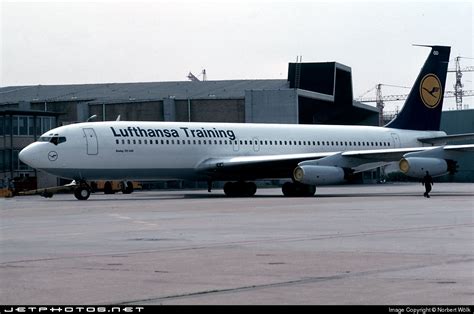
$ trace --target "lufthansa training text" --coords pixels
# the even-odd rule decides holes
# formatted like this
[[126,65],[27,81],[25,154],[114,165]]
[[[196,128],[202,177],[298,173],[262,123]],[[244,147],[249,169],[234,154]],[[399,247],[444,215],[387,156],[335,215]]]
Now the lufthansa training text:
[[125,128],[118,128],[110,127],[112,132],[115,137],[158,137],[177,138],[181,137],[192,138],[226,138],[231,140],[235,140],[236,136],[233,130],[226,130],[214,128],[197,128],[195,129],[187,127],[181,127],[178,129],[146,129],[138,127],[130,127]]

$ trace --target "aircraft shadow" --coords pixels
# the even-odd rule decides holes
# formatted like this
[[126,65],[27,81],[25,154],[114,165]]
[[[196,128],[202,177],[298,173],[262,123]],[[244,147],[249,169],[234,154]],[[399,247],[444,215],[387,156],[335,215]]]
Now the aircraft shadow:
[[[386,192],[382,193],[333,193],[335,194],[327,193],[317,194],[313,197],[293,197],[289,198],[282,195],[274,194],[270,195],[266,194],[262,195],[257,195],[250,197],[228,197],[223,194],[207,194],[207,192],[190,194],[184,193],[161,193],[157,196],[154,191],[147,195],[147,192],[137,193],[133,195],[122,195],[118,194],[111,198],[102,198],[103,194],[93,195],[86,201],[101,202],[128,201],[156,201],[184,199],[185,200],[196,200],[225,199],[227,200],[250,199],[315,199],[313,200],[328,198],[374,198],[378,197],[389,198],[423,198],[423,191],[418,192],[404,193],[397,192],[389,193]],[[466,192],[432,192],[430,194],[431,198],[450,197],[470,197],[474,196],[474,193]],[[61,200],[52,198],[50,201],[64,201],[64,199]],[[72,195],[71,201],[77,201]],[[97,198],[97,196],[101,196],[101,198]]]

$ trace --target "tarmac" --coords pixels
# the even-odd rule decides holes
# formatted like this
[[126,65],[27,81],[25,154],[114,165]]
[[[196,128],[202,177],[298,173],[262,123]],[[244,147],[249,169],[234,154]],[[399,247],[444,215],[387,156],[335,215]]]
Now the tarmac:
[[318,187],[314,198],[284,198],[280,189],[260,189],[253,198],[226,198],[222,191],[140,191],[129,195],[117,194],[113,195],[93,194],[88,201],[77,201],[72,194],[55,195],[51,200],[31,195],[0,200],[0,304],[66,304],[85,305],[125,304],[134,305],[165,304],[298,304],[402,305],[413,304],[432,304],[453,305],[474,304],[474,184],[436,183],[429,199],[423,197],[424,190],[420,183]]

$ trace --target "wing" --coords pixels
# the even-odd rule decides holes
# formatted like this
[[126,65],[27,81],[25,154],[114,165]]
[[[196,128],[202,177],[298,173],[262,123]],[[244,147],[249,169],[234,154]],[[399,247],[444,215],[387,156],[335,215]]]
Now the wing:
[[222,179],[231,180],[251,180],[267,178],[267,179],[276,178],[288,178],[292,176],[293,169],[301,162],[307,160],[311,160],[324,158],[335,153],[328,153],[323,153],[286,154],[274,155],[248,156],[210,158],[198,164],[195,170],[201,175],[214,178],[216,180]]
[[236,180],[242,179],[247,180],[279,178],[291,178],[295,166],[308,164],[341,167],[342,168],[351,169],[353,173],[361,172],[377,168],[409,156],[426,157],[432,157],[448,159],[455,159],[459,157],[459,154],[469,151],[474,151],[474,144],[458,145],[404,148],[371,150],[363,150],[340,152],[269,155],[210,158],[202,162],[196,167],[196,171],[202,175],[211,177],[217,180],[221,179]]

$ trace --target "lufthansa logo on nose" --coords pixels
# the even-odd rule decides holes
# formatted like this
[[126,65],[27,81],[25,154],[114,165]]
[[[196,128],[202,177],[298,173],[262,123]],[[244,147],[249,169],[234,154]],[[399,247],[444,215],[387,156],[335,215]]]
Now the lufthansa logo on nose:
[[443,93],[440,80],[435,74],[428,74],[421,79],[420,90],[420,95],[421,99],[425,106],[432,109],[437,107],[441,100]]
[[48,154],[48,159],[51,161],[56,161],[58,157],[58,153],[54,151],[50,151]]

